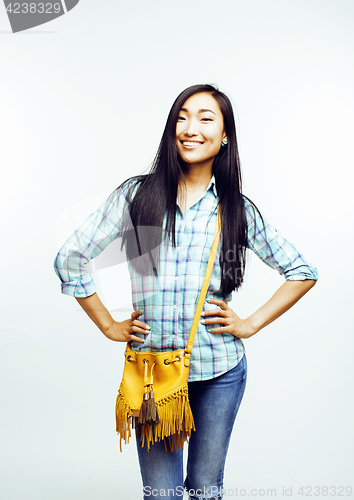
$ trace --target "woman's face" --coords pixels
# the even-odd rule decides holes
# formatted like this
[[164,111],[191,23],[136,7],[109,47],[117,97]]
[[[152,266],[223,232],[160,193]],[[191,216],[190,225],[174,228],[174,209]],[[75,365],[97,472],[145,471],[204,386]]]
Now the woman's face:
[[176,142],[178,154],[182,161],[190,165],[194,164],[211,168],[215,157],[220,149],[222,141],[225,137],[223,116],[217,102],[210,93],[197,93],[185,101],[180,111],[176,126]]

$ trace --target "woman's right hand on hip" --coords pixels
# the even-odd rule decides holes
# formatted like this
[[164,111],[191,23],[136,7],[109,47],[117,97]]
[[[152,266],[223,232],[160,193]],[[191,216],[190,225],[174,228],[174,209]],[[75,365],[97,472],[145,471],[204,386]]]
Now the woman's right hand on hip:
[[146,335],[150,333],[150,326],[143,322],[138,320],[138,317],[143,314],[143,310],[136,310],[131,314],[131,318],[120,322],[113,320],[113,321],[106,331],[103,331],[104,335],[111,340],[121,342],[127,342],[136,341],[140,343],[145,341],[135,334],[138,333]]

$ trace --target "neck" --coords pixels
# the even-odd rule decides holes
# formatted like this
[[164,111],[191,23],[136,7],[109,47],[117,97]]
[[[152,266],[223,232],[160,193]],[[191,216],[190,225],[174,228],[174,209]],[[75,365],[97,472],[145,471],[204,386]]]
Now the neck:
[[201,165],[185,164],[183,169],[184,175],[184,184],[187,191],[202,191],[206,188],[210,181],[212,177],[212,164],[211,164],[201,169]]
[[212,163],[209,168],[201,168],[200,164],[195,166],[188,163],[183,170],[184,172],[184,178],[178,188],[178,199],[181,210],[184,213],[196,202],[203,191],[207,188],[212,176]]

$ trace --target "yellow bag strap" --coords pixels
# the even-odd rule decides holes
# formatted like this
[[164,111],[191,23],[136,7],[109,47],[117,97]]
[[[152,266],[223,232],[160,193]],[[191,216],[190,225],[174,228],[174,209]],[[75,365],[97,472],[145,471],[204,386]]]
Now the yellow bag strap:
[[198,301],[195,314],[186,348],[185,349],[185,366],[189,366],[189,361],[192,350],[199,321],[205,299],[207,292],[214,264],[220,237],[221,227],[221,217],[220,206],[219,204],[216,223],[214,237],[208,262],[204,279]]

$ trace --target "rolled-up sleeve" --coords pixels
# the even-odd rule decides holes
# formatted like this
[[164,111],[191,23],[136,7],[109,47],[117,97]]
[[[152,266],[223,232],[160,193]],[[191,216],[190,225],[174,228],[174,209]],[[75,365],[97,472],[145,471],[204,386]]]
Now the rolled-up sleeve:
[[54,269],[61,281],[61,293],[76,297],[87,297],[95,293],[96,289],[90,270],[90,261],[101,253],[107,246],[111,242],[121,235],[122,217],[127,202],[126,195],[129,185],[125,185],[124,187],[115,191],[95,212],[91,214],[81,226],[72,234],[60,249],[54,261]]
[[248,246],[263,262],[284,276],[286,280],[305,280],[309,279],[314,280],[318,280],[318,274],[317,270],[295,247],[295,246],[284,238],[279,231],[266,221],[263,223],[258,213],[246,199],[245,204],[248,227]]

